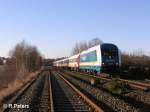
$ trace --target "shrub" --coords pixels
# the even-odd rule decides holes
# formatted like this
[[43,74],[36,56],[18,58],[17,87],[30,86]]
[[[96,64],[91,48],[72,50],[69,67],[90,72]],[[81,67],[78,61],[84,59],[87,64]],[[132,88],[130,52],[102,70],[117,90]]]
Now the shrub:
[[114,79],[112,80],[109,82],[108,82],[104,85],[108,90],[114,94],[122,94],[130,92],[132,89],[131,88],[127,83],[119,81],[120,80]]
[[[15,79],[18,79],[23,81],[23,79],[27,76],[29,76],[26,74],[30,74],[28,73],[33,72],[39,69],[41,65],[41,56],[39,52],[35,46],[30,45],[24,41],[23,41],[19,43],[10,51],[10,58],[8,62],[6,64],[7,67],[5,67],[11,69],[12,67],[14,71],[15,69],[16,74]],[[9,63],[11,63],[12,66],[11,67]]]

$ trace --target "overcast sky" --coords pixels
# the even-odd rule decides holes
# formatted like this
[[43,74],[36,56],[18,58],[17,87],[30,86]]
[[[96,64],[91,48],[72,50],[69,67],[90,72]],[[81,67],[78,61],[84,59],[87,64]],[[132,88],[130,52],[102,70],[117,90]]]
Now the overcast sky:
[[8,56],[8,52],[20,41],[25,40],[29,43],[37,46],[38,48],[45,57],[54,58],[70,55],[73,45],[77,42],[84,41],[88,41],[93,38],[98,37],[105,42],[114,43],[123,51],[129,52],[133,50],[140,49],[144,50],[148,54],[150,54],[150,0],[0,0],[0,56]]

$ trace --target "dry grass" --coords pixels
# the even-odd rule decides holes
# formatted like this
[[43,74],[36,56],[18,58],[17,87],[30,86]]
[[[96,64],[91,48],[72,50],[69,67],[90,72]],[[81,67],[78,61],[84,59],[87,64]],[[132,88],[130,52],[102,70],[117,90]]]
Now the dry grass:
[[0,71],[0,90],[4,88],[7,88],[8,84],[14,81],[16,77],[16,69],[15,71],[14,67],[6,67],[6,65],[4,65],[0,67],[1,68]]
[[40,71],[35,71],[37,72],[31,73],[27,75],[29,77],[25,77],[23,81],[22,81],[18,79],[15,80],[15,81],[8,83],[8,87],[1,90],[0,91],[0,103],[2,99],[7,96],[13,93],[23,85],[25,84],[23,83],[25,83],[34,78],[35,78]]

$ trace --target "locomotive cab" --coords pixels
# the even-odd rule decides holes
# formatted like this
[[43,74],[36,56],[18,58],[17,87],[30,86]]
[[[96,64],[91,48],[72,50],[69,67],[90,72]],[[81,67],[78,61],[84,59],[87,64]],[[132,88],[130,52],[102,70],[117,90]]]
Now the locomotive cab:
[[102,64],[102,72],[113,72],[114,70],[114,72],[119,70],[120,66],[120,55],[119,50],[116,45],[112,44],[102,44],[101,46],[101,50]]

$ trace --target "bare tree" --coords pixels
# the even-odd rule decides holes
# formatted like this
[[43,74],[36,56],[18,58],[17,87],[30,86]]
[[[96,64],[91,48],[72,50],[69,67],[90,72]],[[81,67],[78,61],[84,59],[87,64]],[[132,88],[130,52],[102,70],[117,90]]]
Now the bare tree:
[[15,66],[14,64],[15,68],[16,66],[17,78],[22,79],[22,77],[23,77],[28,73],[36,70],[40,68],[41,61],[41,57],[39,52],[35,46],[28,45],[25,41],[20,42],[22,43],[17,44],[15,48],[12,50],[11,50],[10,54],[11,60],[14,60],[15,62]]
[[73,55],[79,53],[80,53],[80,47],[78,43],[77,42],[74,46],[71,54]]
[[81,43],[76,43],[74,47],[73,48],[72,55],[77,54],[83,51],[84,50],[88,49],[88,45],[87,42],[79,42]]
[[128,54],[130,53],[124,53],[126,52],[122,53],[122,66],[126,66],[127,67],[131,66],[142,67],[150,67],[150,57],[145,55],[144,51],[140,50],[135,50],[137,51],[133,51],[133,53]]
[[81,42],[79,43],[80,47],[80,51],[81,51],[85,50],[89,48],[87,42]]
[[98,45],[103,43],[102,40],[101,40],[98,38],[93,38],[93,39],[88,42],[89,43],[85,42],[80,42],[76,43],[74,47],[73,46],[72,55],[73,55],[81,52],[88,49],[89,48],[94,47],[92,46]]
[[96,45],[102,44],[103,43],[102,40],[101,40],[98,38],[94,38],[88,42],[88,47],[90,48]]
[[144,56],[145,53],[144,52],[142,49],[137,49],[139,50],[135,50],[130,54],[133,56],[140,57]]

